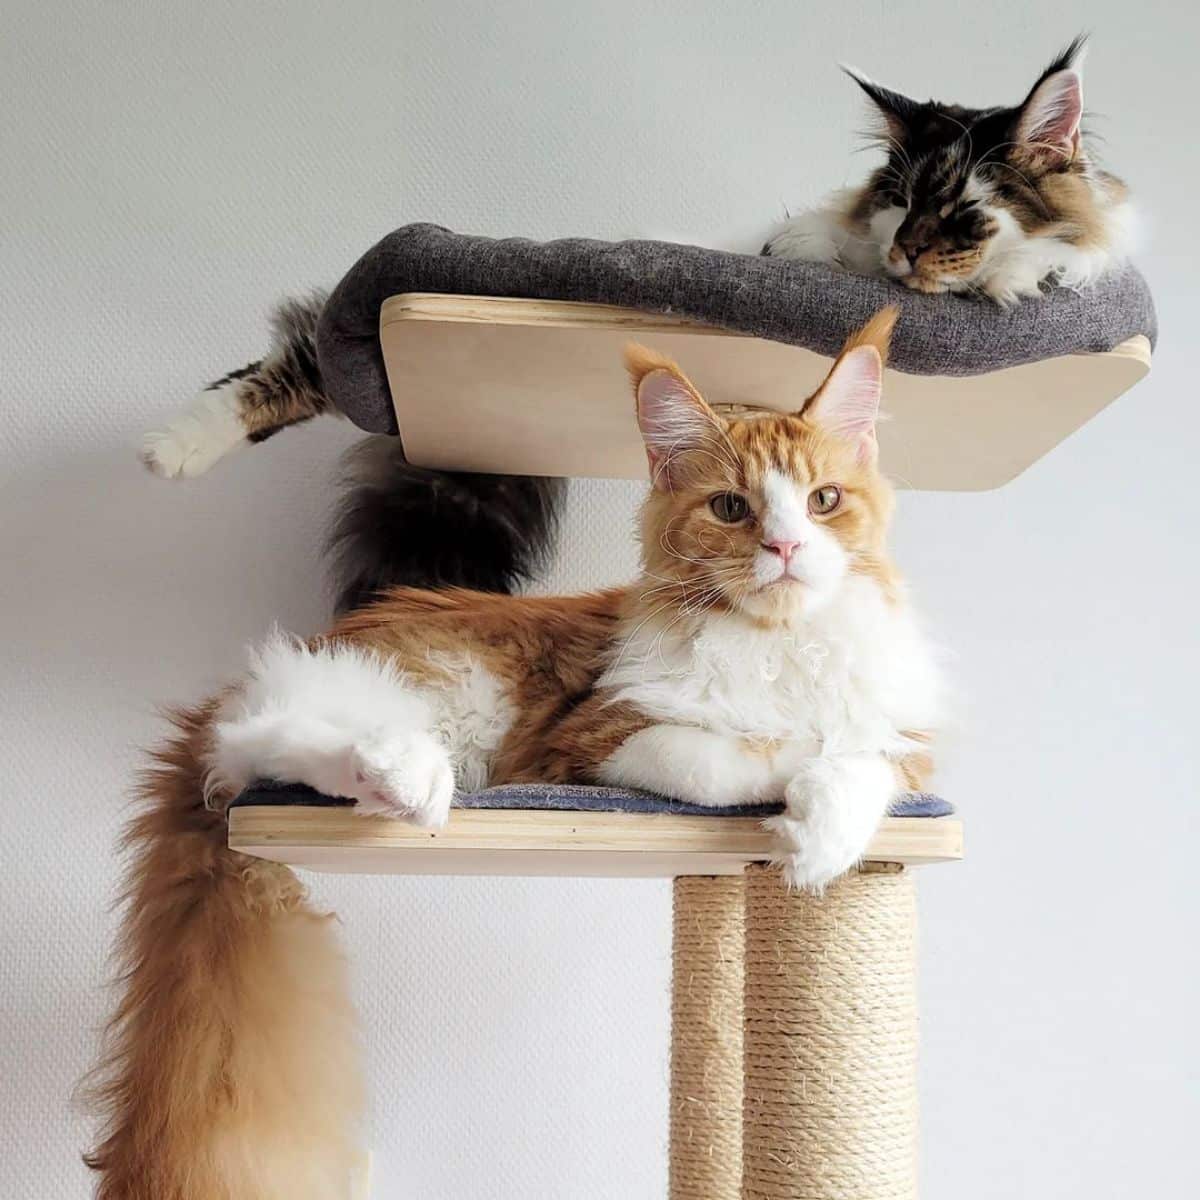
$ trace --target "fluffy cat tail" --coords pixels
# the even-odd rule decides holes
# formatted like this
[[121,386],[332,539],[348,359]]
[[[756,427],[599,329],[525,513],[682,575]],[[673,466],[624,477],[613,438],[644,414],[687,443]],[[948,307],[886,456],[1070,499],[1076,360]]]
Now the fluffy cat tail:
[[554,547],[566,487],[565,479],[477,474],[426,469],[407,463],[399,437],[379,436],[367,438],[348,452],[343,493],[328,544],[338,612],[360,607],[396,585],[430,588],[465,587],[481,591],[508,593],[539,575]]
[[203,761],[214,704],[175,715],[176,735],[158,752],[141,785],[142,809],[127,829],[124,846],[131,859],[124,897],[126,908],[119,946],[122,996],[107,1033],[105,1055],[88,1093],[105,1118],[102,1142],[85,1160],[100,1174],[96,1200],[321,1200],[350,1193],[363,1101],[356,1031],[331,917],[318,914],[308,906],[301,885],[286,867],[236,853],[227,847],[225,814],[205,806]]

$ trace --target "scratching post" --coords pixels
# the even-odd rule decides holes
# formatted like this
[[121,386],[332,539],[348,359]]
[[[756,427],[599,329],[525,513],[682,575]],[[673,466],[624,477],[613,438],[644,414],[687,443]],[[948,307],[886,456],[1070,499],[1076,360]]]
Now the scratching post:
[[674,881],[670,1145],[670,1200],[740,1200],[742,1188],[743,1007],[744,888],[742,875],[724,876],[681,876]]
[[743,1200],[915,1200],[916,1190],[917,1097],[916,1092],[917,1009],[915,981],[916,914],[912,873],[891,865],[869,866],[832,884],[822,897],[787,892],[773,868],[754,864],[746,870]]

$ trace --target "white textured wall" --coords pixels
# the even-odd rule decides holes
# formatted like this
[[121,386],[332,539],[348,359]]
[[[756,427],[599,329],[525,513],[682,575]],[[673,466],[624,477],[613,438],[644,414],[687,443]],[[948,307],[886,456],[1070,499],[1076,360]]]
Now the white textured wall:
[[[90,1185],[77,1157],[89,1128],[68,1106],[68,1091],[93,1054],[116,869],[112,851],[138,746],[156,737],[155,702],[197,697],[238,667],[241,646],[273,622],[315,631],[326,613],[316,553],[336,454],[351,432],[329,424],[289,434],[187,486],[144,476],[134,459],[138,438],[204,380],[260,350],[264,308],[284,290],[333,280],[384,231],[417,218],[490,234],[662,234],[752,249],[778,212],[866,170],[849,137],[861,110],[832,63],[847,58],[899,87],[978,103],[1011,100],[1054,49],[1085,24],[1097,33],[1087,87],[1113,163],[1134,181],[1155,221],[1155,247],[1143,259],[1162,306],[1163,338],[1154,377],[1002,493],[905,497],[898,518],[898,555],[956,656],[968,710],[941,785],[967,812],[970,860],[924,877],[924,1193],[928,1200],[1180,1196],[1200,1117],[1195,1010],[1197,555],[1194,221],[1194,11],[1172,3],[983,4],[560,2],[50,4],[8,0],[0,12],[0,712],[3,868],[0,872],[0,1196],[84,1197]],[[318,891],[344,915],[374,1060],[378,1198],[646,1200],[664,1195],[669,888],[656,882],[329,880]],[[621,578],[631,566],[632,485],[578,486],[556,583],[573,587]]]

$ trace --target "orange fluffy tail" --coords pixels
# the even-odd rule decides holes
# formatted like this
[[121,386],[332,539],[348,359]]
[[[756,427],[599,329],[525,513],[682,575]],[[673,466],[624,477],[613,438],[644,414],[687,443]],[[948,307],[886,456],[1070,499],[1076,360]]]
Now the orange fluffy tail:
[[325,1200],[347,1196],[360,1147],[362,1100],[357,1039],[342,959],[330,918],[311,911],[300,884],[287,868],[228,850],[225,817],[204,804],[202,754],[212,705],[177,715],[177,735],[159,752],[142,785],[143,810],[129,826],[125,844],[131,856],[119,953],[124,992],[112,1021],[93,1093],[106,1119],[103,1140],[86,1161],[100,1173],[97,1200]]

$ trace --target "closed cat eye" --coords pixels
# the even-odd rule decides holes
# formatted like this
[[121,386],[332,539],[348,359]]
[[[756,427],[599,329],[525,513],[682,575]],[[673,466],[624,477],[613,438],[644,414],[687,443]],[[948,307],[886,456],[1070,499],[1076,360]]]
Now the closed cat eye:
[[745,519],[749,514],[749,506],[745,497],[734,491],[714,494],[709,500],[709,506],[714,515],[720,520],[727,523],[736,523]]
[[831,513],[840,505],[842,498],[842,491],[837,485],[825,485],[816,489],[810,494],[808,503],[810,511],[817,515],[825,515]]

